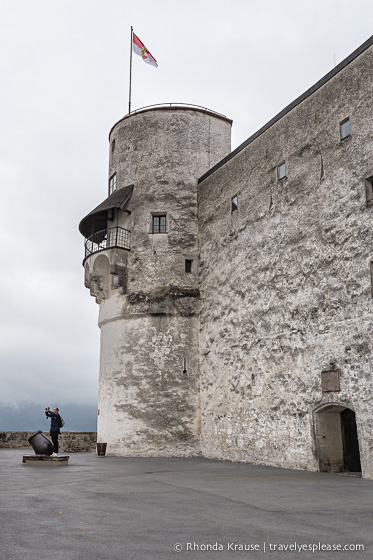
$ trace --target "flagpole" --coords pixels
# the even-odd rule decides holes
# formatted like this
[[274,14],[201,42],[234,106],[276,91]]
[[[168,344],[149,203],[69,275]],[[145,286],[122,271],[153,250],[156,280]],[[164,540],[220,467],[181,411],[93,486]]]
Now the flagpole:
[[131,33],[130,52],[130,68],[129,87],[129,115],[131,112],[131,92],[132,72],[132,54],[133,34],[133,28],[131,25]]

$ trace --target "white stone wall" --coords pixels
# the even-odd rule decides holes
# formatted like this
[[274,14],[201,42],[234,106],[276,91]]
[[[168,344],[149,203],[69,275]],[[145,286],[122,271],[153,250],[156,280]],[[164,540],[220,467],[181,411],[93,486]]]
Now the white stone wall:
[[[319,469],[314,432],[314,409],[323,403],[332,402],[353,409],[356,414],[363,476],[373,477],[372,367],[372,339],[373,325],[370,262],[373,257],[372,230],[372,208],[366,205],[365,178],[373,174],[372,51],[371,47],[323,86],[202,182],[199,186],[200,277],[201,281],[200,350],[202,429],[202,452],[205,456],[301,469]],[[321,372],[335,368],[340,371],[341,391],[324,394],[321,389]],[[340,141],[339,123],[347,117],[351,120],[351,137]],[[287,178],[278,183],[277,166],[285,160]],[[238,211],[231,213],[231,197],[238,193]]]
[[[144,111],[121,120],[111,129],[109,177],[117,173],[117,189],[134,184],[133,194],[127,208],[132,214],[119,213],[108,227],[118,224],[131,231],[131,251],[112,249],[90,256],[86,262],[86,284],[100,305],[101,348],[99,393],[98,440],[108,443],[108,454],[155,456],[190,456],[200,452],[200,413],[198,347],[198,315],[199,311],[198,258],[197,179],[230,151],[230,135],[231,121],[207,111],[172,107]],[[152,216],[157,213],[166,214],[167,232],[163,234],[152,234]],[[185,273],[185,259],[193,260],[192,273]]]

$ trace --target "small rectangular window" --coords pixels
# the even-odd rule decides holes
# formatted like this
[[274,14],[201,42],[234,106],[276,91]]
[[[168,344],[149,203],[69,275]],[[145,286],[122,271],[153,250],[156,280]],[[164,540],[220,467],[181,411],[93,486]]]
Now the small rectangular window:
[[157,216],[153,216],[153,223],[152,230],[154,234],[162,233],[166,233],[166,215],[159,215]]
[[285,162],[282,162],[277,168],[278,182],[286,177],[286,166]]
[[192,271],[192,262],[194,261],[187,259],[185,261],[185,273],[191,273]]
[[373,204],[373,176],[371,176],[365,179],[366,197],[366,203],[368,207],[372,206]]
[[109,195],[111,195],[116,189],[116,173],[112,175],[109,180]]
[[111,144],[111,150],[113,154],[115,150],[115,140],[114,138]]
[[236,195],[231,198],[231,212],[233,212],[237,210],[238,208],[238,196]]
[[347,119],[346,119],[340,123],[340,136],[341,140],[342,140],[350,136],[351,133],[350,128],[350,121],[348,117]]

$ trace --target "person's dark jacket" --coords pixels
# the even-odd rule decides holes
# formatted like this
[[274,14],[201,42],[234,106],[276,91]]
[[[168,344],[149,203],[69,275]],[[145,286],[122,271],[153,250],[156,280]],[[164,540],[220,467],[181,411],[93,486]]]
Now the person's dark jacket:
[[54,432],[61,433],[60,430],[60,422],[59,424],[60,418],[60,416],[57,412],[57,414],[49,410],[50,411],[46,411],[46,416],[51,418],[51,420],[50,433]]

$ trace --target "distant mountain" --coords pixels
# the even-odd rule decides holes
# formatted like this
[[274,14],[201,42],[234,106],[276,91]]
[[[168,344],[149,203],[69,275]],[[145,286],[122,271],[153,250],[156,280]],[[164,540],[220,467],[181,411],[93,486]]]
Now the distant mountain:
[[[9,406],[0,405],[0,431],[35,431],[39,430],[48,431],[50,424],[50,420],[47,421],[45,415],[45,406],[41,406],[34,403],[19,403],[17,408]],[[64,431],[97,431],[97,403],[90,405],[67,404],[60,407],[60,412],[65,422]]]

